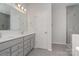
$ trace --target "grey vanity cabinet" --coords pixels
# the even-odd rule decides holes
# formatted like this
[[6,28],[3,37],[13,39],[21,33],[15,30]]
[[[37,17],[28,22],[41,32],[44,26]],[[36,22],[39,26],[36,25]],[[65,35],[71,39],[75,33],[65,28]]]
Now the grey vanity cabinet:
[[28,54],[34,47],[34,42],[35,44],[34,40],[35,42],[35,34],[32,34],[25,36],[11,40],[4,42],[0,43],[0,56],[24,56]]

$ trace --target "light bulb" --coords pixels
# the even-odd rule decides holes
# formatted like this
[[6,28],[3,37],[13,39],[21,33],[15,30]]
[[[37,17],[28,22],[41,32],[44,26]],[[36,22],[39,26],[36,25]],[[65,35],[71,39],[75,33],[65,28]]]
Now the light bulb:
[[24,8],[25,7],[21,7],[22,11]]
[[18,5],[19,9],[21,6],[19,3]]
[[23,10],[26,11],[26,9]]

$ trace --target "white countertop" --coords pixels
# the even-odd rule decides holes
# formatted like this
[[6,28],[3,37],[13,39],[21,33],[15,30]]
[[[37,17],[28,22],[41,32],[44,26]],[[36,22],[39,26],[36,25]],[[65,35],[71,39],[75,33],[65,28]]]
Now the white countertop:
[[35,32],[27,32],[29,33],[21,34],[20,34],[8,35],[0,38],[0,43],[10,40],[12,40],[17,38],[26,36],[34,33]]
[[72,36],[79,36],[79,34],[72,34]]

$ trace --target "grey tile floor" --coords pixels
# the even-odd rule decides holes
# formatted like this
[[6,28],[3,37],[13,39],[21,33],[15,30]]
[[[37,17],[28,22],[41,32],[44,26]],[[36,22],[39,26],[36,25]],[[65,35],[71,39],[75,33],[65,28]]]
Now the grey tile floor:
[[28,55],[29,56],[71,56],[71,49],[67,48],[66,45],[53,44],[52,47],[52,51],[50,51],[43,49],[37,48],[32,50]]

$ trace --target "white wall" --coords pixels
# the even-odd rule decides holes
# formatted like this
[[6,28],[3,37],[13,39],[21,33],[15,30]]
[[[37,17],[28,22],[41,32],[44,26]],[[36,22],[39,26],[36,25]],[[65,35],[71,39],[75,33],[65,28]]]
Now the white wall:
[[51,37],[51,4],[28,4],[28,10],[27,10],[29,15],[27,16],[29,16],[28,19],[30,23],[29,25],[29,29],[30,31],[34,31],[36,33],[36,37],[35,46],[37,48],[41,48],[51,50],[51,46],[52,42]]
[[10,14],[10,8],[7,4],[3,3],[1,4],[0,5],[0,11],[1,13]]
[[53,4],[53,41],[52,39],[53,43],[60,44],[66,44],[66,9],[65,4]]

